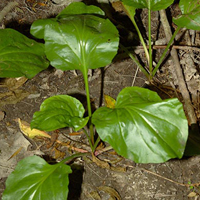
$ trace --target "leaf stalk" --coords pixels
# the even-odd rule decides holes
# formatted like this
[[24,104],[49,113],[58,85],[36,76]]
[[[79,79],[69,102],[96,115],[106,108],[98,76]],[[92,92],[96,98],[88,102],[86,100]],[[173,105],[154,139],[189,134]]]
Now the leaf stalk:
[[88,70],[85,70],[83,73],[84,80],[85,84],[85,88],[87,101],[87,106],[89,119],[88,123],[90,132],[90,140],[93,147],[94,144],[94,135],[93,124],[91,123],[92,111],[91,107],[90,94],[89,90],[88,77]]
[[164,51],[159,60],[159,61],[154,69],[152,73],[152,76],[156,76],[155,75],[158,69],[162,63],[164,59],[165,58],[167,53],[169,49],[173,43],[175,37],[181,28],[182,27],[177,27],[177,28],[173,34]]
[[149,55],[148,50],[143,38],[141,33],[138,27],[134,17],[135,13],[132,15],[131,11],[132,10],[128,8],[130,7],[124,4],[123,5],[125,9],[125,11],[127,15],[132,22],[138,34],[140,40],[143,46],[145,54],[146,54],[146,57],[149,63]]
[[150,75],[150,79],[152,79],[152,70],[153,72],[152,64],[152,51],[151,36],[151,11],[149,7],[148,12],[148,32],[149,46],[149,67]]

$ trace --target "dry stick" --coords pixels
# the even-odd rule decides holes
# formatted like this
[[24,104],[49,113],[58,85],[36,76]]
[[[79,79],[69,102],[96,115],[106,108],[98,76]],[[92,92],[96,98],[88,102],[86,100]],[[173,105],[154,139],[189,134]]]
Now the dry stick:
[[[172,49],[171,51],[171,55],[174,62],[174,67],[177,77],[179,86],[184,102],[184,107],[188,117],[189,124],[195,124],[197,123],[197,119],[195,114],[194,109],[192,105],[189,93],[187,89],[186,82],[185,84],[183,73],[180,64],[178,56],[176,49]],[[161,21],[163,26],[167,41],[169,41],[172,36],[171,29],[168,22],[165,10],[160,10],[160,15]]]
[[[200,52],[200,48],[195,46],[187,46],[173,45],[172,48],[174,49],[185,50],[192,51],[196,51]],[[166,45],[153,45],[152,48],[155,49],[165,49],[166,47]],[[136,46],[138,47],[134,47],[134,50],[137,55],[136,51],[137,52],[139,53],[139,51],[144,51],[143,46]],[[147,44],[147,48],[149,48],[149,47]]]
[[189,187],[193,186],[191,187],[198,187],[200,184],[200,182],[189,184],[181,183],[165,177],[156,173],[143,168],[141,168],[137,169],[136,167],[128,165],[125,165],[125,167],[127,167],[135,169],[139,171],[143,171],[158,177],[170,182],[174,183],[181,186]]
[[5,8],[0,12],[0,23],[3,19],[7,14],[7,13],[11,12],[9,11],[11,10],[16,6],[19,4],[16,2],[10,2],[5,6],[7,7],[3,7]]

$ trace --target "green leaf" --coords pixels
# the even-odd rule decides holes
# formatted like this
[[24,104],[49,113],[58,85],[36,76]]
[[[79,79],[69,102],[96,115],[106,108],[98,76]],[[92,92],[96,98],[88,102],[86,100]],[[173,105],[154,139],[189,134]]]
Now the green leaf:
[[83,3],[82,2],[78,2],[78,4],[76,3],[72,3],[58,14],[56,18],[48,19],[43,19],[35,21],[31,27],[31,34],[40,39],[42,39],[44,38],[44,34],[45,26],[49,24],[53,23],[60,20],[58,19],[61,18],[67,15],[74,15],[87,14],[100,15],[104,16],[104,12],[98,7],[94,6],[87,6]]
[[183,154],[188,136],[188,123],[183,110],[182,104],[176,99],[161,100],[157,93],[151,91],[143,88],[134,87],[130,87],[122,90],[118,95],[114,109],[103,107],[95,111],[92,117],[92,123],[94,124],[99,135],[102,140],[108,142],[118,154],[126,158],[133,160],[138,163],[158,163],[167,161],[168,159],[177,157],[181,158]]
[[136,13],[136,8],[132,6],[127,5],[123,3],[122,4],[123,6],[126,11],[126,13],[131,20],[133,18],[132,22],[134,19],[134,17]]
[[90,14],[103,16],[105,15],[104,11],[99,8],[99,7],[91,5],[92,6],[88,6],[86,5],[82,2],[75,2],[73,3],[72,3],[58,14],[57,17],[60,17],[62,15],[73,15],[86,14]]
[[6,182],[6,188],[3,194],[2,200],[48,200],[66,200],[68,195],[68,188],[69,180],[68,175],[72,172],[70,166],[66,165],[61,162],[54,165],[50,165],[45,161],[41,158],[37,156],[32,156],[24,159],[20,161],[14,171],[11,173]]
[[180,0],[179,5],[182,13],[183,14],[177,17],[178,18],[173,18],[173,22],[180,27],[184,27],[188,29],[199,30],[200,30],[200,0]]
[[136,9],[147,8],[153,11],[162,10],[160,9],[165,9],[171,5],[174,1],[175,0],[122,0],[124,4],[135,7]]
[[18,77],[25,76],[30,79],[32,78],[41,71],[47,68],[49,64],[49,63],[46,59],[44,52],[44,45],[36,42],[36,41],[30,39],[18,32],[12,29],[1,29],[0,32],[0,77]]
[[67,127],[73,127],[75,131],[77,131],[84,127],[87,123],[89,118],[88,117],[84,118],[83,117],[85,111],[83,106],[80,101],[75,98],[72,97],[67,95],[56,95],[58,96],[54,96],[47,99],[42,103],[40,107],[40,111],[34,113],[33,118],[31,124],[31,128],[34,128],[47,131],[51,131],[62,128]]
[[[94,69],[105,66],[111,62],[113,58],[116,54],[118,49],[118,45],[119,41],[118,32],[115,26],[107,19],[98,16],[99,12],[99,8],[92,6],[92,12],[97,9],[97,14],[84,14],[85,10],[89,10],[90,6],[83,5],[83,3],[78,2],[70,4],[62,13],[64,14],[58,15],[56,19],[40,20],[34,22],[31,28],[31,33],[35,36],[39,38],[44,37],[45,43],[45,50],[47,57],[51,62],[51,65],[59,69],[64,70],[81,70],[83,74],[89,69]],[[84,6],[83,14],[76,14],[77,13],[81,13],[79,5]],[[71,15],[73,9],[75,14],[72,14]]]

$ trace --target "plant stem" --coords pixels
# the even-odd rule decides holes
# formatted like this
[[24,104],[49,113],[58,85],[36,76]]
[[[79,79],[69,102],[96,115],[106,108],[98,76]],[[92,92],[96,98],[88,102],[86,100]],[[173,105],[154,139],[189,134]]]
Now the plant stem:
[[137,65],[147,78],[149,79],[149,74],[146,70],[139,62],[130,52],[131,51],[126,50],[128,49],[126,48],[122,45],[120,43],[120,46],[130,57]]
[[100,141],[100,137],[98,136],[97,140],[96,140],[92,150],[92,152],[94,152],[97,146]]
[[88,70],[85,70],[83,73],[84,80],[85,84],[86,95],[87,101],[87,106],[89,119],[88,123],[89,125],[90,135],[90,139],[93,146],[94,144],[94,135],[93,124],[91,122],[92,112],[91,108],[90,95],[89,90],[88,77],[88,73],[87,75]]
[[90,148],[93,149],[93,143],[92,145],[91,140],[86,130],[84,128],[83,130],[89,142]]
[[147,61],[149,62],[149,58],[150,60],[148,50],[145,43],[141,33],[133,17],[133,20],[131,20],[136,29],[137,32],[140,40],[143,46],[145,54],[146,54]]
[[148,32],[149,46],[149,67],[150,75],[150,79],[152,79],[152,70],[153,72],[152,65],[152,52],[151,37],[151,11],[152,10],[148,9]]
[[69,157],[66,158],[62,160],[62,161],[57,164],[60,165],[68,161],[78,157],[84,156],[90,154],[88,153],[77,153],[79,154],[74,154]]
[[148,50],[145,43],[141,33],[134,18],[135,13],[135,9],[134,12],[134,14],[131,13],[132,9],[131,11],[131,7],[128,6],[123,4],[123,5],[125,9],[125,11],[128,17],[129,17],[133,24],[138,34],[140,40],[143,46],[146,56],[148,63],[149,61],[149,55]]
[[169,49],[173,42],[175,37],[181,28],[182,27],[177,27],[176,31],[174,32],[172,36],[165,49],[159,60],[159,61],[154,69],[152,73],[152,76],[156,76],[155,75],[158,69],[162,63]]

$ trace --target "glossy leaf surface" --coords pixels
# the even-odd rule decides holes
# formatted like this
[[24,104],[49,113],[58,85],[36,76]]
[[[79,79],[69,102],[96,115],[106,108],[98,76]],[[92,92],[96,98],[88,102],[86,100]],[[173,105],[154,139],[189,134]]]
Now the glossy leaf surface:
[[83,118],[84,113],[85,111],[83,106],[80,101],[75,98],[72,97],[67,95],[56,95],[58,96],[54,96],[47,99],[42,103],[40,107],[40,111],[34,113],[33,118],[31,124],[31,128],[35,128],[40,130],[51,131],[62,128],[67,127],[71,127],[76,131],[77,131],[82,128],[86,125],[88,121],[88,116],[87,118]]
[[57,18],[59,18],[59,16],[64,15],[74,15],[87,14],[98,15],[104,17],[105,14],[104,11],[99,8],[99,7],[91,5],[92,6],[88,6],[81,2],[76,2],[78,3],[74,2],[76,3],[71,3],[67,8],[63,10],[58,14]]
[[[117,52],[119,39],[118,36],[118,32],[115,26],[107,19],[98,16],[104,13],[98,8],[93,6],[91,7],[84,4],[80,2],[76,2],[71,4],[64,10],[54,19],[40,20],[34,22],[31,28],[31,33],[36,37],[40,38],[44,38],[45,42],[45,49],[47,57],[51,61],[51,65],[62,70],[81,70],[84,74],[89,69],[94,69],[105,66],[110,63]],[[83,9],[82,14],[79,5]],[[71,14],[73,10],[75,14]],[[87,10],[87,13],[84,11]],[[94,16],[94,12],[96,13]]]
[[54,165],[51,165],[41,158],[37,156],[32,156],[24,159],[20,161],[14,171],[11,173],[6,182],[6,190],[4,191],[2,200],[12,200],[10,199],[16,200],[54,200],[61,199],[66,200],[68,195],[68,188],[69,180],[68,175],[72,172],[70,166],[66,165],[62,162]]
[[28,38],[20,33],[12,29],[1,29],[0,32],[0,77],[18,77],[25,76],[30,79],[31,78],[32,78],[41,71],[45,69],[49,66],[49,62],[46,59],[44,52],[44,45],[37,42]]
[[200,0],[180,0],[179,4],[180,10],[181,8],[182,15],[178,16],[177,18],[173,18],[173,22],[178,25],[178,26],[188,28],[186,29],[200,30]]
[[160,9],[165,9],[171,5],[174,1],[175,0],[123,0],[123,3],[127,5],[135,7],[136,9],[147,8],[153,11],[162,10]]
[[108,142],[118,154],[126,158],[133,160],[138,163],[158,163],[167,161],[168,159],[177,157],[181,158],[183,154],[188,136],[188,123],[183,110],[182,104],[176,99],[161,100],[157,93],[151,91],[143,88],[134,87],[130,87],[122,90],[118,95],[114,109],[103,107],[95,111],[92,117],[92,123],[94,124],[99,135],[102,140]]

